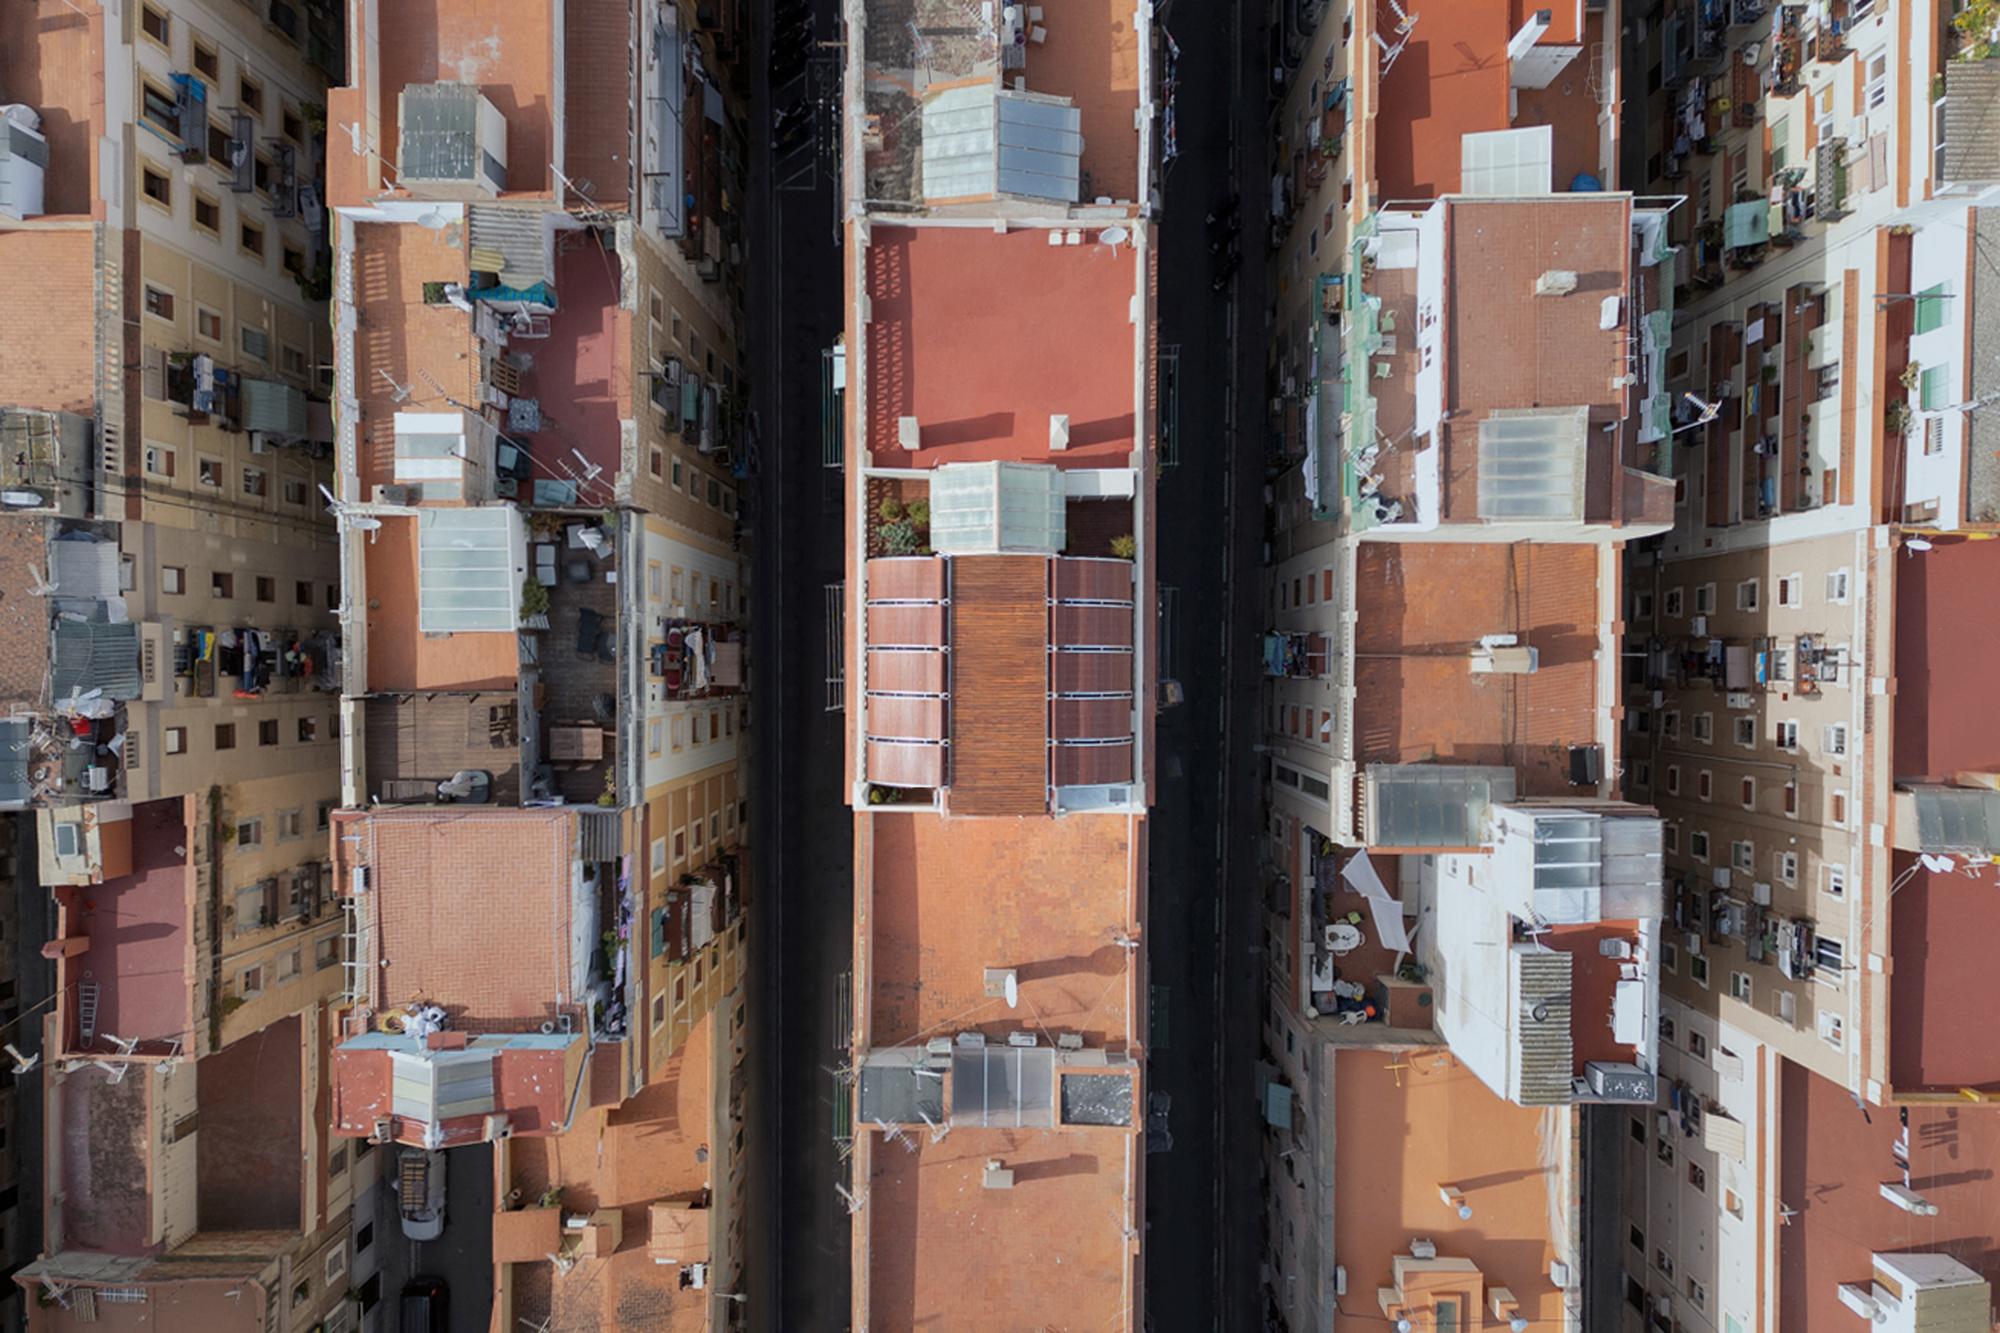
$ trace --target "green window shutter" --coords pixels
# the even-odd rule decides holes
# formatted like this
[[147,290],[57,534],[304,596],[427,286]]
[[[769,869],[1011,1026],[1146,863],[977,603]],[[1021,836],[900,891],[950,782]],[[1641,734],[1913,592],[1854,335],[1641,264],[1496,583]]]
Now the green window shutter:
[[1941,365],[1924,368],[1921,373],[1921,385],[1920,402],[1922,410],[1933,411],[1948,406],[1950,400],[1949,367]]
[[1945,314],[1944,284],[1940,283],[1919,294],[1917,301],[1915,332],[1922,335],[1943,326]]

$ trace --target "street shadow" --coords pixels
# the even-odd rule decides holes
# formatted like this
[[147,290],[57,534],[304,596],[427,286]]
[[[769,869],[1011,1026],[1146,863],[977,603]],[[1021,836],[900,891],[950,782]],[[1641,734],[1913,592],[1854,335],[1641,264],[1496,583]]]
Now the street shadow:
[[1092,1154],[1072,1153],[1057,1159],[1013,1164],[1012,1169],[1016,1187],[1028,1183],[1074,1176],[1097,1175],[1100,1170],[1099,1158]]
[[989,440],[1010,438],[1014,430],[1015,414],[1011,412],[999,412],[920,426],[920,443],[923,448],[930,449]]

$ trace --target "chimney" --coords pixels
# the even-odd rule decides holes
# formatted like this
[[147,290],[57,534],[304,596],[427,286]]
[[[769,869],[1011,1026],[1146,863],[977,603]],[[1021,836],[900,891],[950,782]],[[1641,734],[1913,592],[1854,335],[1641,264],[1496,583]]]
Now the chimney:
[[1536,279],[1535,296],[1564,296],[1574,291],[1578,284],[1578,276],[1575,271],[1569,270],[1552,269],[1544,272]]

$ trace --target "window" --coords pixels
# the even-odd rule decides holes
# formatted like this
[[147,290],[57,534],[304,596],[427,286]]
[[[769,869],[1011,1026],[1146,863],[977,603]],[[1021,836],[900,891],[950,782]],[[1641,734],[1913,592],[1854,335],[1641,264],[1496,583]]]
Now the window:
[[1776,854],[1776,873],[1781,881],[1789,884],[1797,882],[1798,854],[1792,851],[1783,851]]
[[336,802],[328,800],[319,802],[316,808],[316,831],[325,832],[330,826],[330,817],[333,810],[336,806]]
[[[1628,1225],[1628,1240],[1633,1248],[1643,1254],[1645,1247],[1644,1235],[1641,1229],[1636,1225]],[[1635,1139],[1642,1143],[1646,1140],[1643,1122],[1635,1118],[1632,1122]]]
[[254,998],[262,994],[264,989],[264,970],[261,964],[239,970],[237,977],[237,993],[239,998],[246,999]]
[[263,847],[263,820],[260,816],[237,822],[237,846],[241,849],[257,849]]
[[212,571],[211,578],[211,595],[216,598],[233,598],[233,573],[222,571]]
[[191,62],[195,72],[211,82],[219,82],[219,60],[216,48],[196,38],[192,43],[192,55]]
[[1707,1050],[1706,1038],[1701,1032],[1691,1029],[1687,1035],[1687,1048],[1690,1054],[1698,1059],[1705,1059]]
[[288,480],[283,483],[283,500],[287,505],[302,506],[307,503],[307,485],[304,481]]
[[282,344],[280,362],[282,372],[295,377],[304,377],[307,369],[305,355],[298,347],[288,344]]
[[[1691,1275],[1686,1280],[1686,1291],[1688,1300],[1698,1310],[1705,1309],[1706,1294],[1703,1285]],[[1705,1174],[1698,1165],[1689,1164],[1689,1183],[1699,1190],[1705,1192],[1706,1179]]]
[[300,974],[301,950],[293,949],[278,956],[276,963],[276,979],[279,984],[295,981]]
[[[1672,1256],[1663,1248],[1655,1248],[1653,1266],[1664,1276],[1671,1280],[1675,1272]],[[1671,1164],[1673,1157],[1670,1143],[1662,1138],[1660,1142],[1663,1151],[1659,1154],[1661,1161]]]
[[255,577],[255,597],[258,602],[275,602],[275,579],[269,576],[260,575]]
[[168,754],[179,754],[185,752],[187,741],[187,729],[183,727],[172,727],[166,729],[164,739],[164,751]]
[[141,5],[140,27],[144,34],[163,47],[170,45],[170,20],[164,12],[150,4]]
[[1888,93],[1886,81],[1888,57],[1886,51],[1869,56],[1865,66],[1865,108],[1871,111],[1886,103]]
[[1711,583],[1699,586],[1696,590],[1695,603],[1695,614],[1700,615],[1713,614],[1715,607],[1716,585]]
[[[196,226],[212,236],[220,235],[220,204],[216,199],[197,190],[194,194],[193,214]],[[210,316],[215,319],[216,332],[210,335],[205,328],[202,335],[219,341],[219,317]]]
[[1680,617],[1683,613],[1683,589],[1676,587],[1667,590],[1664,596],[1663,610],[1665,615],[1671,617]]
[[219,750],[230,750],[236,747],[236,729],[233,723],[216,724],[214,731],[214,749]]
[[1845,883],[1845,867],[1830,864],[1823,867],[1822,891],[1831,897],[1840,898],[1844,897]]
[[1695,859],[1705,862],[1709,859],[1709,835],[1705,832],[1697,831],[1690,834],[1690,853]]
[[145,468],[149,474],[170,478],[176,475],[176,453],[172,448],[156,445],[147,445],[145,449]]
[[1756,722],[1754,717],[1746,715],[1737,717],[1733,722],[1733,728],[1736,745],[1754,748],[1756,741]]
[[1849,590],[1850,570],[1842,569],[1826,574],[1825,579],[1825,601],[1834,604],[1846,604],[1849,598]]
[[1678,795],[1680,790],[1680,767],[1676,764],[1669,764],[1665,771],[1665,790],[1668,795]]
[[649,454],[649,470],[651,475],[657,478],[663,476],[664,458],[662,451],[657,448],[652,448]]
[[1662,941],[1662,967],[1667,974],[1678,974],[1679,966],[1679,952],[1677,946],[1670,942]]
[[1845,793],[1837,791],[1829,794],[1828,809],[1828,822],[1835,826],[1845,826],[1847,822],[1847,797]]
[[1792,750],[1798,748],[1799,724],[1796,719],[1782,720],[1775,723],[1774,732],[1774,744],[1781,749]]
[[314,583],[310,580],[297,580],[295,584],[295,601],[298,606],[309,608],[314,605]]
[[174,317],[174,298],[171,293],[148,284],[144,291],[145,313],[170,322]]
[[210,165],[227,177],[231,174],[232,137],[229,129],[210,121],[207,127],[208,143],[208,154]]
[[1692,720],[1692,734],[1693,740],[1699,743],[1711,743],[1713,738],[1713,715],[1709,713],[1695,714]]
[[310,716],[304,716],[297,719],[297,740],[302,743],[308,743],[318,741],[318,718]]
[[1796,818],[1798,814],[1799,804],[1799,788],[1797,782],[1787,782],[1782,789],[1782,810],[1785,815]]
[[683,465],[680,459],[676,458],[671,461],[670,474],[670,483],[674,490],[680,490],[683,485]]
[[1779,578],[1778,583],[1778,606],[1786,608],[1796,608],[1803,605],[1802,590],[1802,575],[1796,573]]
[[281,242],[281,265],[287,271],[301,276],[305,274],[306,258],[302,248],[289,242]]
[[1818,1034],[1822,1040],[1836,1049],[1842,1048],[1844,1039],[1844,1026],[1841,1016],[1833,1012],[1821,1011],[1816,1015],[1816,1025]]
[[647,722],[647,744],[648,754],[655,756],[661,754],[664,747],[664,723],[658,719]]
[[1914,321],[1915,333],[1920,335],[1941,328],[1945,321],[1946,293],[1945,284],[1939,283],[1928,288],[1918,294],[1915,303]]
[[198,460],[198,479],[201,485],[219,489],[223,484],[223,463],[218,459],[203,457]]
[[1754,842],[1747,840],[1733,840],[1731,844],[1731,861],[1733,869],[1747,873],[1755,872],[1755,849]]
[[180,118],[178,102],[174,95],[148,78],[142,81],[142,116],[170,136],[178,137],[180,129]]
[[1847,752],[1847,728],[1845,724],[1836,723],[1823,726],[1822,733],[1822,751],[1828,756],[1844,756]]
[[1661,734],[1664,739],[1673,740],[1678,740],[1680,733],[1680,715],[1678,710],[1668,710],[1662,715],[1661,728]]
[[[1924,423],[1923,453],[1929,456],[1943,453],[1945,440],[1944,419],[1942,415],[1926,417]],[[1936,518],[1934,512],[1930,518]]]
[[1794,993],[1789,991],[1774,990],[1771,995],[1770,1008],[1773,1016],[1789,1026],[1796,1026],[1796,1001]]
[[1713,796],[1713,778],[1711,770],[1700,770],[1697,779],[1696,795],[1699,800],[1706,801],[1711,800]]
[[261,85],[246,76],[239,79],[239,104],[254,115],[261,116],[263,111]]
[[278,719],[264,719],[258,723],[258,742],[260,746],[274,746],[280,743]]
[[1706,990],[1709,986],[1709,960],[1703,955],[1691,955],[1689,959],[1689,976],[1697,984]]
[[303,143],[303,122],[300,114],[289,106],[281,107],[281,135],[297,144]]
[[[1921,371],[1919,404],[1922,410],[1934,412],[1949,406],[1951,399],[1950,370],[1949,364],[1924,366]],[[1927,442],[1925,452],[1931,452]]]
[[1739,582],[1736,586],[1736,609],[1740,611],[1753,612],[1759,609],[1761,589],[1761,582],[1757,578]]
[[1663,825],[1662,833],[1663,839],[1663,851],[1669,854],[1677,854],[1679,850],[1679,826],[1669,823]]
[[1815,939],[1813,960],[1818,974],[1822,974],[1821,979],[1836,982],[1844,964],[1844,946],[1842,941],[1826,935],[1817,935]]
[[[246,221],[240,225],[240,247],[244,252],[261,259],[265,253],[265,239],[262,227]],[[262,355],[261,350],[257,355]]]
[[142,192],[146,198],[159,205],[170,210],[172,206],[172,185],[170,176],[148,165],[142,167]]
[[1749,974],[1732,970],[1729,981],[1729,993],[1731,998],[1747,1004],[1752,1003],[1752,983]]
[[1653,594],[1648,591],[1637,592],[1634,601],[1634,620],[1647,621],[1652,619],[1654,604]]

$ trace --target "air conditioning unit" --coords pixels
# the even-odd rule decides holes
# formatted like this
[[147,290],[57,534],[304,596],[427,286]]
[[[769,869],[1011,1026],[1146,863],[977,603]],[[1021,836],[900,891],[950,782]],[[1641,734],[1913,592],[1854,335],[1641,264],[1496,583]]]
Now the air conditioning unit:
[[1735,691],[1726,693],[1725,698],[1726,706],[1732,709],[1748,709],[1754,706],[1753,695],[1747,691]]
[[371,1141],[378,1143],[388,1143],[395,1140],[395,1121],[393,1117],[382,1117],[375,1120]]
[[250,450],[252,454],[261,455],[269,453],[270,449],[261,431],[251,431],[249,435]]
[[1411,1248],[1412,1257],[1419,1260],[1434,1260],[1437,1256],[1438,1251],[1435,1242],[1429,1239],[1417,1239],[1412,1241]]
[[1658,1077],[1634,1065],[1595,1061],[1585,1063],[1585,1076],[1592,1095],[1603,1100],[1627,1103],[1648,1104],[1656,1102],[1658,1097]]

